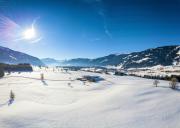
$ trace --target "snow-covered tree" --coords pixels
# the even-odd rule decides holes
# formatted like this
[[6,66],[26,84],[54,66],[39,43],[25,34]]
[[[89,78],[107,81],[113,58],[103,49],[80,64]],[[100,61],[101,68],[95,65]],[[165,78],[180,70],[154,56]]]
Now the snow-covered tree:
[[43,82],[44,79],[44,75],[45,74],[41,73],[40,78]]
[[14,100],[15,99],[15,95],[13,91],[11,89],[10,94],[10,99]]
[[160,83],[156,78],[153,83],[154,86],[155,84],[156,88],[159,83]]
[[170,82],[170,85],[172,89],[176,89],[177,87],[178,82],[177,78],[172,78]]

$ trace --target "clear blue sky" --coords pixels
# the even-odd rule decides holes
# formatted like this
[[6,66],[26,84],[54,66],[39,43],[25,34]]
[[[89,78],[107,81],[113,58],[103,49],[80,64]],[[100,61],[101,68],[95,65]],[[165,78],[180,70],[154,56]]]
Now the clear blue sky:
[[[40,58],[44,58],[49,57],[59,59],[66,59],[82,57],[85,58],[94,58],[114,53],[124,53],[143,50],[149,48],[166,45],[175,45],[180,44],[180,0],[0,0],[0,14],[8,18],[22,28],[26,28],[32,24],[32,22],[36,21],[34,25],[40,38],[36,43],[32,43],[26,40],[11,41],[9,37],[2,38],[0,33],[0,45],[9,47],[15,50],[18,50]],[[0,32],[4,31],[3,23],[0,22]],[[7,29],[6,35],[11,30]]]

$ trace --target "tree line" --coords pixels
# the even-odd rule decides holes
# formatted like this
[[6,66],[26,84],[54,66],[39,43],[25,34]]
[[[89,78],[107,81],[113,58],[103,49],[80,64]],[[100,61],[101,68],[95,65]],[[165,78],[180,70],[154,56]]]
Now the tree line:
[[12,64],[13,65],[9,64],[0,63],[0,77],[3,77],[5,72],[9,73],[14,72],[32,72],[33,70],[32,66],[31,65],[26,63],[22,64],[16,64],[18,65]]

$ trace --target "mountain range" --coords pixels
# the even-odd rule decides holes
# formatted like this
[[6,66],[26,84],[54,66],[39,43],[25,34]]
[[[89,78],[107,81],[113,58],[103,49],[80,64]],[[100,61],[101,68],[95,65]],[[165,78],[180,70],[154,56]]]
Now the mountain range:
[[43,66],[45,65],[39,58],[31,56],[27,54],[21,52],[15,51],[5,47],[1,47],[0,45],[0,63],[13,64],[25,63],[29,63],[29,64],[38,66],[39,65]]
[[175,64],[180,61],[180,45],[173,45],[171,46],[165,46],[154,48],[153,48],[138,52],[134,52],[126,54],[111,54],[107,56],[97,58],[93,59],[83,58],[78,58],[66,60],[58,60],[51,58],[40,59],[36,57],[20,52],[12,50],[8,48],[0,46],[0,63],[15,64],[24,63],[28,63],[32,65],[39,66],[39,65],[44,66],[95,66],[117,66],[121,68],[133,68],[150,67],[158,65],[161,65],[166,66]]
[[48,58],[41,60],[47,65],[51,65],[51,64],[55,65],[72,66],[109,66],[107,65],[114,66],[118,66],[124,68],[134,68],[149,67],[158,65],[169,66],[167,65],[172,65],[178,62],[180,58],[180,55],[177,53],[180,53],[180,46],[178,45],[174,45],[170,46],[165,46],[154,48],[153,48],[138,52],[134,52],[126,54],[111,54],[107,56],[97,58],[93,59],[83,58],[79,58],[61,61],[56,60]]

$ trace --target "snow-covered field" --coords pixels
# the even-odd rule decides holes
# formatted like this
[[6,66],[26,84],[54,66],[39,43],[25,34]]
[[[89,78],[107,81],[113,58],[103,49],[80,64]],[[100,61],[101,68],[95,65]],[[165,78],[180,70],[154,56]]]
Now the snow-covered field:
[[[0,80],[0,128],[180,128],[180,90],[173,90],[169,88],[169,83],[166,81],[160,81],[159,87],[152,86],[153,80],[148,80],[148,79],[126,76],[118,76],[90,73],[81,71],[73,72],[61,72],[43,71],[45,76],[45,80],[44,82],[40,80],[40,72],[37,71],[32,73],[14,73],[1,79]],[[99,75],[106,80],[96,83],[84,83],[75,79],[83,75]],[[16,97],[14,103],[8,107],[7,102],[9,97],[10,89],[14,92]]]
[[129,69],[128,70],[128,74],[133,74],[137,76],[142,76],[142,77],[146,75],[151,76],[159,76],[164,77],[168,76],[171,77],[173,75],[180,76],[180,68],[179,64],[177,67],[176,65],[172,66],[164,66],[159,65],[152,67],[148,67],[136,69],[135,68]]

